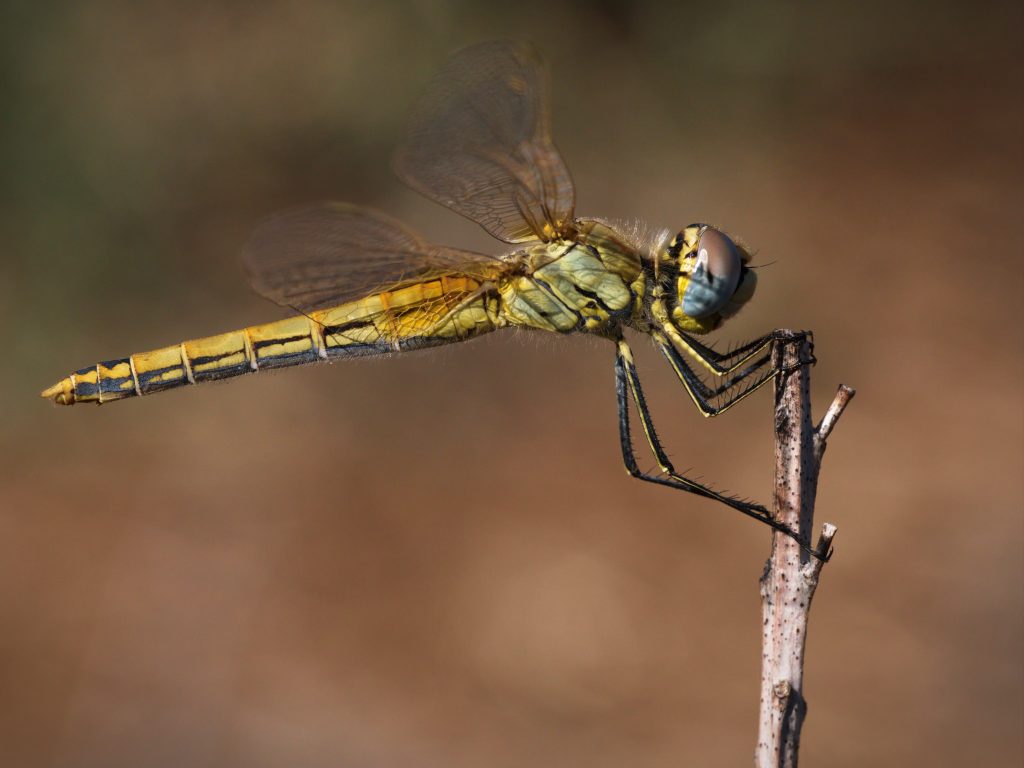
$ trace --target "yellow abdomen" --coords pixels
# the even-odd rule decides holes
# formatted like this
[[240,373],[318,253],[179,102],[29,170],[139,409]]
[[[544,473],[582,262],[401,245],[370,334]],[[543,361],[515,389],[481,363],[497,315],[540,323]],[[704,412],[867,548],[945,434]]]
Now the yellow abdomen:
[[491,331],[503,324],[498,298],[491,292],[482,291],[480,280],[457,274],[444,275],[372,295],[358,301],[286,319],[111,360],[78,370],[40,394],[62,406],[82,402],[103,403],[178,387],[235,376],[264,369],[304,364],[337,358],[396,352],[464,340]]

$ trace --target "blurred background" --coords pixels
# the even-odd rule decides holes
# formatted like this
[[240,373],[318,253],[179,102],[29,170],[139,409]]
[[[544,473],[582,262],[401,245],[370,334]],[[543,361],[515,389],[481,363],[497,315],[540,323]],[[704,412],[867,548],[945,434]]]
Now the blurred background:
[[[153,4],[5,2],[0,27],[0,233],[0,330],[6,363],[0,386],[0,747],[6,766],[731,766],[748,764],[755,743],[760,653],[758,581],[769,546],[769,530],[724,508],[627,478],[618,455],[611,348],[594,340],[505,334],[429,353],[271,373],[98,408],[60,409],[38,399],[38,391],[85,364],[282,317],[283,312],[250,293],[237,255],[253,224],[278,208],[327,198],[380,206],[438,242],[498,252],[481,229],[401,188],[388,166],[410,108],[452,49],[495,36],[534,39],[551,62],[555,137],[577,180],[579,214],[638,218],[673,229],[710,220],[752,245],[764,263],[757,300],[718,336],[726,344],[778,327],[814,328],[819,362],[812,379],[818,417],[841,381],[859,392],[832,439],[819,487],[818,519],[837,523],[836,554],[818,590],[809,636],[803,757],[808,766],[1018,766],[1024,758],[1024,437],[1021,303],[1024,103],[1020,4],[857,2],[820,5],[727,2],[473,3],[212,2]],[[767,501],[772,483],[771,394],[763,393],[714,422],[699,417],[656,352],[638,339],[638,358],[660,426],[678,464],[741,494]]]

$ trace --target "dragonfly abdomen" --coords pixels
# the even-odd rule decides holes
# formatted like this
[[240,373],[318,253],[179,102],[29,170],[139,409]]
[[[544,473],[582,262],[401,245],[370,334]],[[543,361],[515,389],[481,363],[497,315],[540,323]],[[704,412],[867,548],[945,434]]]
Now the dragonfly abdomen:
[[482,280],[456,273],[440,275],[370,295],[358,301],[315,312],[311,315],[321,324],[327,356],[332,358],[405,351],[430,346],[461,341],[493,330],[504,322],[500,316],[499,301],[494,289],[486,287]]
[[194,340],[101,363],[78,370],[41,394],[58,404],[67,405],[83,402],[104,403],[203,382],[227,378],[266,369],[285,367],[338,358],[386,354],[466,340],[501,326],[497,295],[482,289],[479,281],[460,275],[444,275],[397,289],[381,292],[354,302],[232,332]]
[[326,356],[318,324],[309,318],[302,316],[194,340],[97,364],[77,371],[41,394],[63,405],[85,402],[104,403],[198,383],[232,377],[259,370],[313,362]]

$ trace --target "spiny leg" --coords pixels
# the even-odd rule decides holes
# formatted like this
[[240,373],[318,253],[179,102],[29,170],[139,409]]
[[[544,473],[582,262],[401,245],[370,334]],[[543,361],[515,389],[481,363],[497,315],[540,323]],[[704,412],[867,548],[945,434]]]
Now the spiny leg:
[[[768,352],[731,376],[721,381],[718,385],[713,387],[700,376],[686,365],[692,376],[693,386],[697,393],[706,401],[712,400],[735,388],[740,384],[748,379],[770,362],[772,353]],[[671,343],[661,331],[654,330],[651,335],[659,348],[671,348]],[[670,365],[674,361],[670,360]]]
[[[642,390],[630,348],[622,338],[617,342],[616,369],[616,383],[621,447],[625,466],[629,474],[635,478],[685,491],[718,501],[779,531],[799,541],[797,535],[786,526],[774,520],[768,510],[759,505],[721,494],[676,472],[658,438]],[[643,472],[638,466],[633,448],[629,417],[629,398],[630,394],[637,409],[646,438],[663,474],[657,475]]]
[[[751,342],[741,345],[726,353],[719,353],[700,342],[690,334],[680,333],[686,340],[688,349],[706,365],[709,361],[723,363],[733,360],[738,356],[742,356],[741,360],[734,362],[728,366],[730,372],[734,370],[753,358],[758,352],[768,349],[773,342],[790,337],[791,331],[778,329]],[[801,364],[813,364],[817,361],[813,356],[813,333],[809,331],[799,332],[810,341],[811,358]]]
[[784,331],[776,330],[726,353],[720,353],[703,344],[691,335],[680,331],[670,323],[662,323],[659,330],[668,336],[675,346],[684,350],[704,367],[716,375],[723,376],[731,373],[743,367],[760,354],[766,352],[774,341],[785,335]]
[[770,368],[746,387],[734,391],[732,395],[725,397],[719,405],[712,405],[711,400],[732,390],[748,379],[770,361],[770,356],[763,357],[723,383],[720,387],[712,390],[698,377],[683,358],[680,352],[661,333],[654,333],[653,338],[697,407],[704,416],[716,416],[724,412],[772,380],[778,372],[774,368]]
[[660,332],[668,336],[673,344],[685,350],[704,367],[718,376],[725,376],[745,366],[768,349],[776,337],[776,331],[742,345],[727,353],[719,353],[696,340],[693,336],[680,331],[669,322],[663,322],[659,328]]
[[702,343],[691,334],[679,332],[695,355],[707,361],[724,365],[728,364],[734,369],[735,365],[729,363],[739,358],[746,361],[765,349],[777,336],[776,332],[769,333],[726,352],[720,352]]

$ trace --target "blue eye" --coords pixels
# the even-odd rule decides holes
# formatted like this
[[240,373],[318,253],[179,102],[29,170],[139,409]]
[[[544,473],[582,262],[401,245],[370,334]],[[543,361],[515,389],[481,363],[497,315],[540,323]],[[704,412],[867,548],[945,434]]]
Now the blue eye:
[[742,262],[739,254],[731,239],[713,227],[707,227],[701,234],[695,250],[696,259],[682,296],[682,307],[685,314],[694,318],[701,318],[720,310],[734,294],[739,283],[742,270]]

